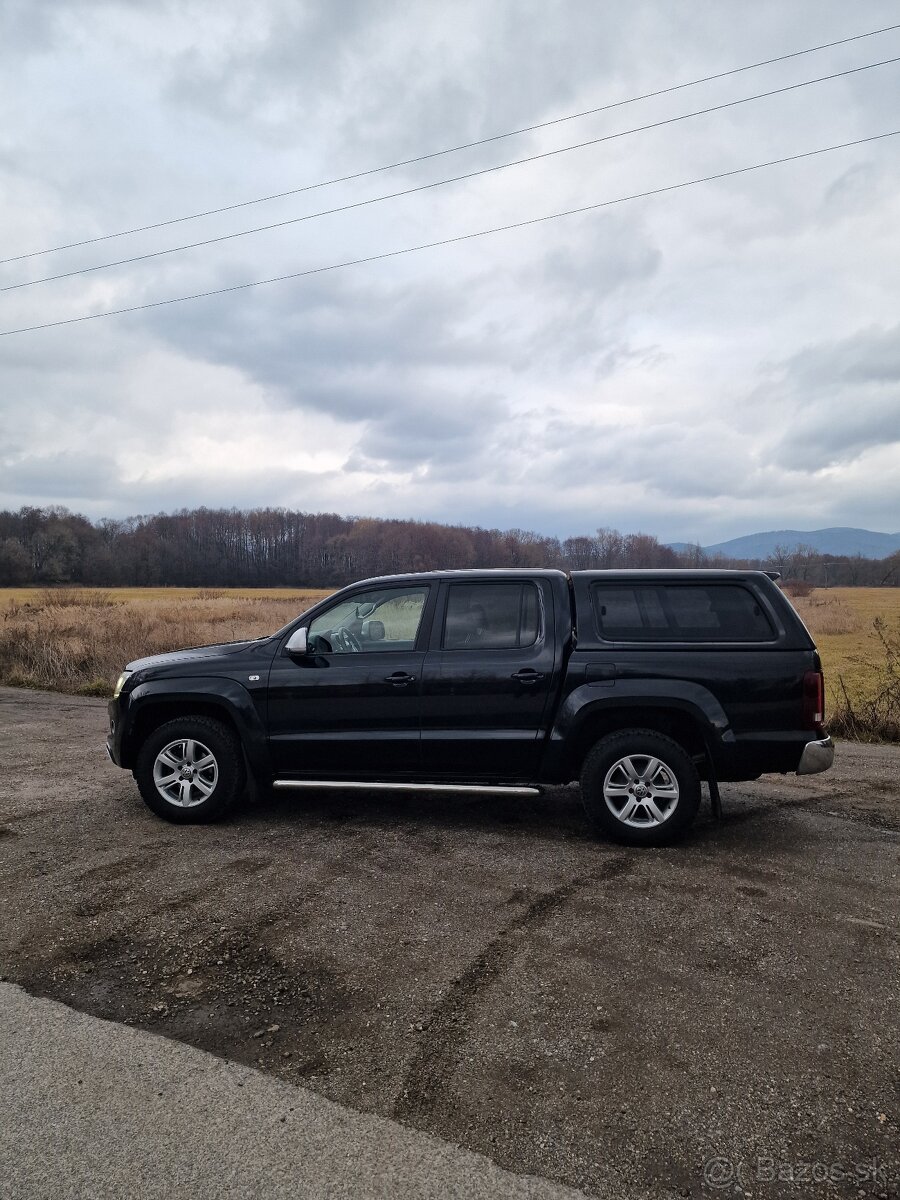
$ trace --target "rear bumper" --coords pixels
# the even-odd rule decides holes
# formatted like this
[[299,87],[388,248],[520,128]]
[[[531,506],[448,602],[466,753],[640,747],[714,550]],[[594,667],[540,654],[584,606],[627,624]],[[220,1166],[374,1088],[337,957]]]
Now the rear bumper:
[[808,742],[804,748],[796,773],[800,775],[819,773],[832,768],[834,757],[834,747],[831,737],[825,737],[824,739]]

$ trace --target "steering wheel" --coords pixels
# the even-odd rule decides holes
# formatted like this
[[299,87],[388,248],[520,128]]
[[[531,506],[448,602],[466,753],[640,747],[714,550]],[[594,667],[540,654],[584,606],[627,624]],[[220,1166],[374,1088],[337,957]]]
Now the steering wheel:
[[360,643],[354,634],[349,629],[342,629],[337,631],[333,639],[334,645],[346,652],[361,652],[362,648]]

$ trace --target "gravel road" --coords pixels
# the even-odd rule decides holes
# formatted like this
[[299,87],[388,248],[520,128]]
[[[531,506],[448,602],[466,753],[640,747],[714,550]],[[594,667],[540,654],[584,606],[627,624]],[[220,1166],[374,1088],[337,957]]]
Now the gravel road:
[[592,839],[572,787],[528,799],[353,794],[255,799],[225,825],[171,828],[144,808],[131,778],[104,758],[105,705],[94,700],[0,688],[0,972],[10,981],[87,1013],[141,1027],[307,1087],[344,1105],[395,1119],[482,1153],[512,1171],[536,1174],[598,1194],[663,1197],[745,1193],[757,1196],[897,1196],[900,1185],[898,1102],[900,747],[839,745],[835,770],[825,775],[723,786],[725,819],[716,826],[705,811],[689,841],[673,850],[631,851]]

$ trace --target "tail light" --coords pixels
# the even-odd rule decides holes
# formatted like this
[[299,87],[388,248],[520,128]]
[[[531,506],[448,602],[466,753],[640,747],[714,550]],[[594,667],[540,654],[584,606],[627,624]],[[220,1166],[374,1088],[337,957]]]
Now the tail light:
[[820,730],[824,722],[824,679],[822,671],[806,671],[803,680],[803,718],[804,728],[816,730]]

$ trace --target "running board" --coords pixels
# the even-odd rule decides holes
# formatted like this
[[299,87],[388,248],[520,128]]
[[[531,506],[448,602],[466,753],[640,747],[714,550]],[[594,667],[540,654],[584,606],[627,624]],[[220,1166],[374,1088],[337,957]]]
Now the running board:
[[467,794],[507,795],[540,795],[540,788],[529,786],[483,785],[463,785],[447,783],[423,783],[401,782],[275,779],[273,788],[317,790],[327,789],[336,790],[380,790],[402,792],[447,792]]

